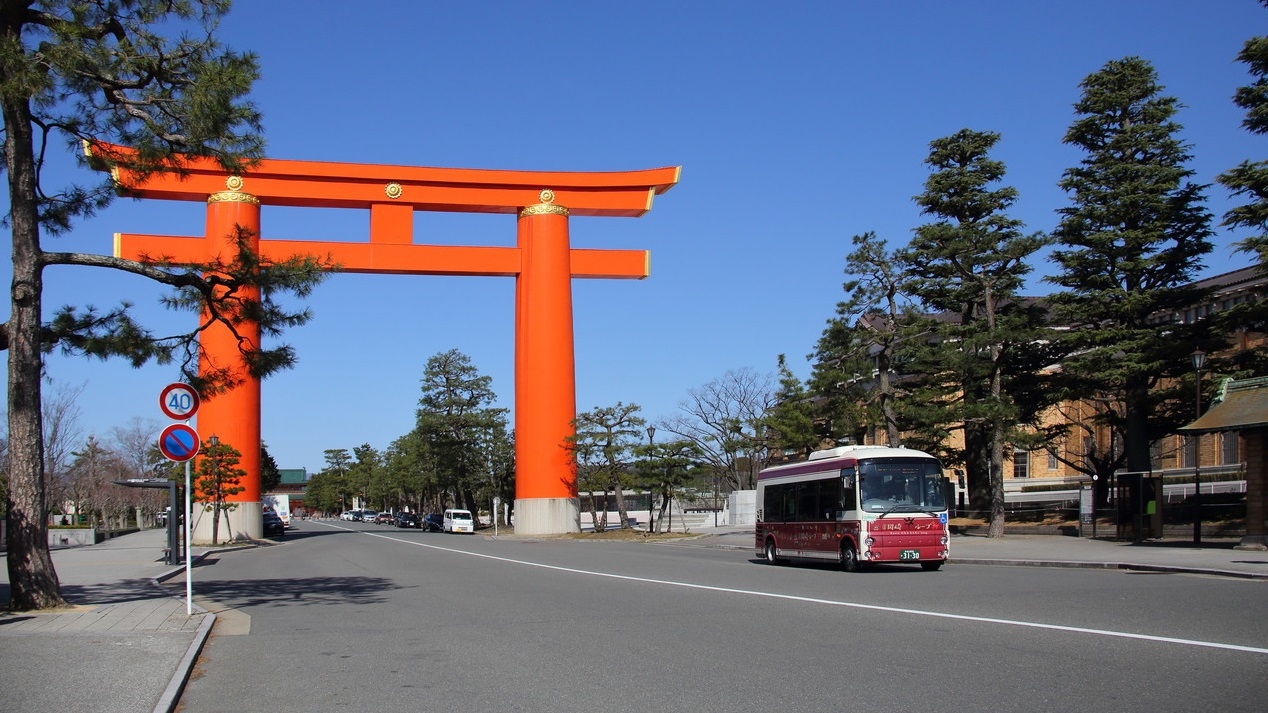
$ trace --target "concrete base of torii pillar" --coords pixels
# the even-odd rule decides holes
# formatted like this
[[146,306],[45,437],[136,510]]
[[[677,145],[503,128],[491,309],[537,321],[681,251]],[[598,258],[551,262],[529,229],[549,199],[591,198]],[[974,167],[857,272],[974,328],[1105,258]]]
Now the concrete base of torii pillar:
[[579,532],[579,518],[580,512],[578,499],[570,498],[527,498],[515,500],[514,530],[517,535],[541,535]]
[[[215,544],[221,544],[259,540],[263,537],[262,502],[236,502],[228,504],[234,509],[221,511],[219,525]],[[194,502],[191,506],[191,543],[196,546],[211,546],[213,542],[213,530],[215,513],[207,508],[207,503]]]

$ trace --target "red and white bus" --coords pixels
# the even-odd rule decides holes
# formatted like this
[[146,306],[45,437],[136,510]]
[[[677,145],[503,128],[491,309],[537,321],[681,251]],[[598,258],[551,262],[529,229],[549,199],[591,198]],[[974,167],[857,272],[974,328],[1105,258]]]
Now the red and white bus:
[[812,453],[807,461],[770,467],[759,472],[756,495],[757,518],[755,543],[757,554],[772,564],[792,558],[834,561],[848,572],[873,563],[919,563],[925,570],[937,570],[949,556],[949,537],[946,492],[949,487],[937,458],[917,450],[879,446],[846,446]]

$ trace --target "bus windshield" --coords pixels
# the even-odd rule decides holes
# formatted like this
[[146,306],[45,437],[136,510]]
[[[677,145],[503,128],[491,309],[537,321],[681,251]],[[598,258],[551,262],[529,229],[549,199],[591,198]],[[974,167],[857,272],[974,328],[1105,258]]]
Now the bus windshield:
[[860,460],[858,467],[860,486],[860,505],[865,512],[925,512],[945,510],[944,480],[938,461],[927,458],[888,458]]

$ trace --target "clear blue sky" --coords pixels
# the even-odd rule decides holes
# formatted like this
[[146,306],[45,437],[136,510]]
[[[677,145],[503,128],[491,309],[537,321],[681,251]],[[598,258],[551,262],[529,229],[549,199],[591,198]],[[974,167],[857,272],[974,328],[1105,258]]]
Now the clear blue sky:
[[[651,250],[652,274],[648,280],[574,281],[578,410],[633,401],[652,419],[672,415],[690,390],[739,367],[771,373],[781,352],[803,379],[810,372],[806,359],[839,300],[851,235],[871,230],[898,247],[923,220],[910,198],[922,190],[929,141],[965,128],[1002,133],[996,153],[1021,196],[1012,213],[1032,230],[1050,230],[1067,198],[1055,184],[1082,155],[1061,143],[1082,79],[1111,60],[1136,55],[1152,61],[1165,88],[1186,106],[1178,116],[1203,184],[1242,160],[1265,158],[1264,139],[1247,134],[1230,96],[1251,78],[1234,58],[1247,38],[1268,33],[1268,11],[1252,0],[1014,2],[551,2],[369,3],[269,0],[238,3],[223,25],[222,39],[231,47],[258,52],[264,73],[253,96],[264,113],[269,157],[382,164],[536,170],[627,170],[682,165],[682,180],[639,219],[572,218],[573,246]],[[513,408],[513,279],[335,275],[309,301],[316,318],[284,337],[299,351],[299,366],[263,383],[263,436],[280,467],[320,470],[323,450],[368,444],[381,449],[413,427],[425,361],[439,352],[458,348],[492,381],[504,407]],[[79,386],[82,436],[141,420],[165,426],[156,398],[176,370],[52,356],[47,366],[56,386]],[[205,211],[201,204],[122,200],[45,249],[109,253],[114,232],[200,235]],[[107,308],[126,298],[161,332],[187,329],[192,315],[163,312],[146,280],[95,269],[59,267],[46,271],[46,310],[70,303]],[[262,233],[271,238],[366,240],[365,213],[264,207]],[[424,214],[415,218],[418,242],[484,245],[514,245],[513,216]],[[1219,274],[1248,264],[1228,246],[1241,236],[1221,232],[1200,276]],[[1219,217],[1230,205],[1225,190],[1211,186],[1209,207]],[[1039,259],[1029,293],[1050,291],[1038,278],[1053,268]]]

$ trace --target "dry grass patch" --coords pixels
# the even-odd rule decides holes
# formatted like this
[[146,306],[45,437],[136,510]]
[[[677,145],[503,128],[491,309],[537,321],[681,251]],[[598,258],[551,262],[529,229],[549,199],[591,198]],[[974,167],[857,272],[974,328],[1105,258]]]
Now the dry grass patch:
[[[582,540],[627,540],[631,541],[658,540],[681,540],[679,539],[701,537],[701,534],[676,532],[668,533],[648,533],[643,530],[625,528],[623,529],[612,529],[602,532],[591,532],[567,533],[552,535],[543,535],[539,537]],[[515,534],[514,529],[510,528],[499,527],[497,535],[511,536]],[[479,531],[483,534],[494,535],[492,528],[485,528]]]

